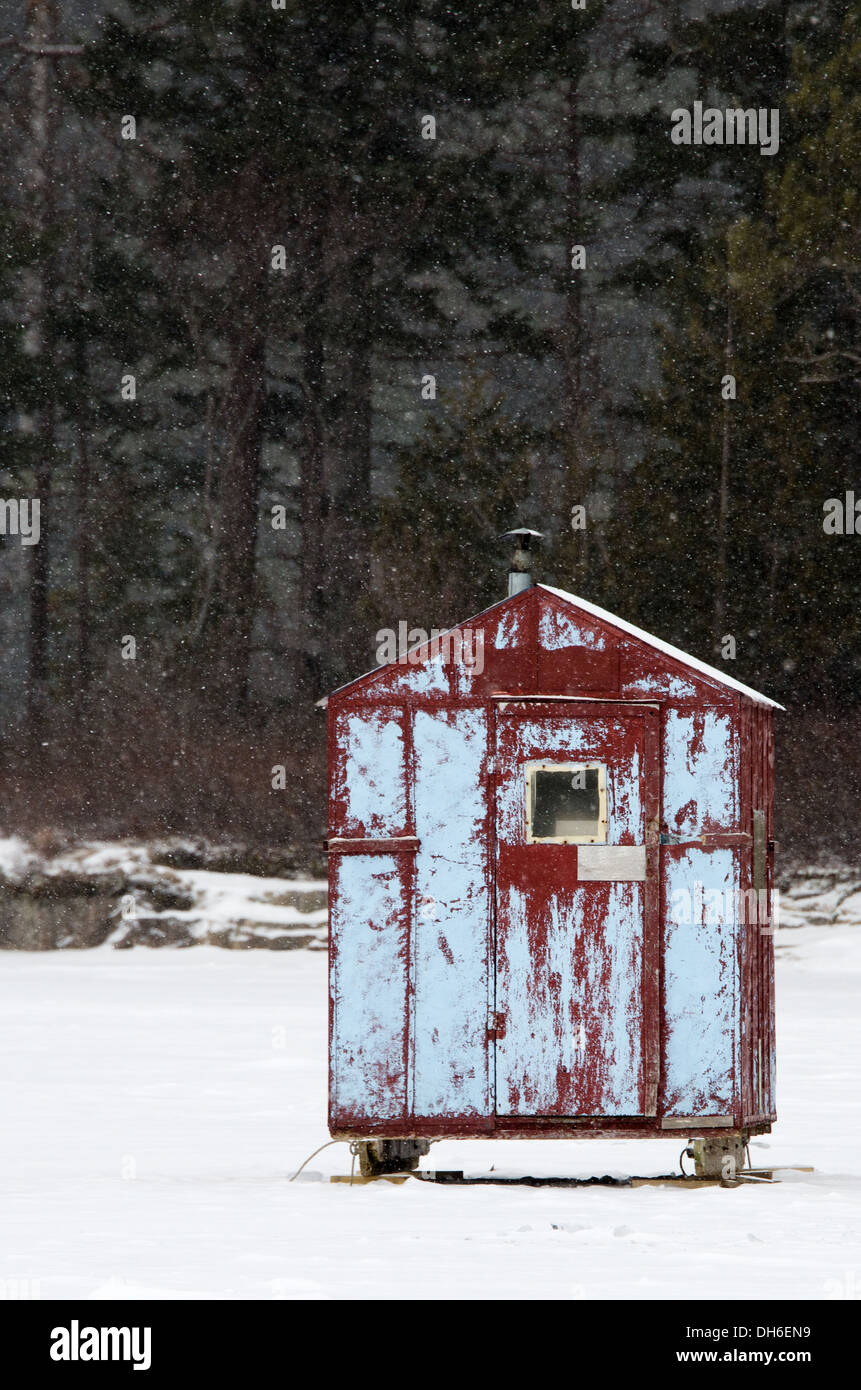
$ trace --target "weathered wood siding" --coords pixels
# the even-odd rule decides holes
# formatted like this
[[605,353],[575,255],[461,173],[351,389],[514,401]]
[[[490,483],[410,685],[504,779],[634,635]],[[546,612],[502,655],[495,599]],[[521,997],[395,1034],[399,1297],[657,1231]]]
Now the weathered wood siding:
[[407,763],[408,718],[402,708],[364,706],[333,712],[330,734],[330,835],[372,842],[367,853],[330,855],[330,1113],[333,1124],[351,1124],[356,1118],[403,1119],[408,1112],[408,1035],[410,902],[411,856],[373,853],[372,841],[404,836],[412,831]]
[[[330,1121],[334,1133],[565,1133],[573,1118],[592,1132],[660,1133],[663,1119],[729,1116],[735,1125],[766,1124],[774,1117],[774,1040],[772,908],[773,862],[767,854],[768,905],[747,920],[752,884],[753,812],[764,811],[769,842],[774,836],[772,712],[736,686],[540,585],[465,622],[471,662],[428,649],[370,673],[330,697],[331,1048]],[[523,761],[601,760],[608,770],[608,856],[579,846],[525,841]]]
[[416,832],[421,846],[416,857],[416,892],[412,944],[413,1008],[411,1026],[413,1113],[420,1116],[487,1115],[493,1111],[488,1060],[487,1015],[490,999],[491,906],[486,784],[487,713],[480,709],[444,711],[416,710],[414,721]]
[[664,905],[663,988],[663,1108],[666,1115],[727,1115],[734,1107],[739,1004],[737,895],[740,884],[739,849],[692,843],[705,834],[735,833],[739,827],[738,769],[739,751],[733,712],[708,708],[668,707],[664,709],[662,827],[669,838],[682,842],[662,848]]
[[668,848],[664,850],[665,880],[664,1004],[663,1113],[670,1115],[724,1115],[732,1112],[734,1096],[734,1060],[737,1043],[737,924],[725,911],[726,893],[732,902],[738,882],[737,855],[732,849]]
[[608,769],[608,843],[615,846],[644,844],[644,716],[622,717],[593,706],[595,712],[575,718],[559,707],[539,718],[515,703],[500,708],[497,719],[499,772],[497,799],[497,1006],[504,1018],[504,1034],[497,1043],[497,1111],[508,1115],[638,1115],[644,1112],[644,882],[577,882],[577,845],[527,843],[524,813],[525,789],[524,764],[537,757],[551,761],[601,761]]
[[331,951],[330,962],[331,1028],[330,1111],[333,1123],[350,1125],[363,1119],[404,1119],[408,1112],[408,1056],[407,1049],[409,904],[404,889],[401,856],[333,856]]

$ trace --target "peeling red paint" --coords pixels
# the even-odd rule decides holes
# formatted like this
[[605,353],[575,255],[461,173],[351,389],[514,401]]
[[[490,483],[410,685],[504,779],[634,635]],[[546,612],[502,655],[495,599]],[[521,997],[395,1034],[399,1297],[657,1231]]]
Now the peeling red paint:
[[441,932],[438,936],[438,943],[440,950],[448,963],[454,966],[454,956],[444,936]]

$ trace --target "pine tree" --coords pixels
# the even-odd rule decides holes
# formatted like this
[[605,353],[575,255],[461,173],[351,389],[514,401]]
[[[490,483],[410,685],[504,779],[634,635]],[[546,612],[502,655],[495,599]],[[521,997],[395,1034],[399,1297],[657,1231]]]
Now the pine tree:
[[858,422],[856,353],[859,258],[856,203],[859,166],[859,106],[852,75],[858,47],[853,31],[833,32],[834,50],[814,60],[798,45],[786,108],[795,136],[784,166],[766,181],[761,214],[738,219],[676,275],[674,311],[663,332],[662,384],[644,396],[645,418],[653,444],[636,470],[614,530],[618,596],[629,594],[626,611],[652,629],[720,663],[727,635],[736,641],[738,674],[773,690],[850,696],[858,683],[849,654],[857,644],[860,622],[852,595],[859,568],[853,551],[823,533],[823,502],[852,488],[844,461],[852,456]]
[[429,629],[452,626],[505,596],[507,554],[499,536],[511,527],[528,523],[527,501],[531,483],[530,461],[547,438],[506,414],[501,395],[491,393],[487,380],[474,373],[458,392],[440,396],[416,444],[397,457],[399,483],[393,495],[383,500],[375,540],[379,587],[383,597],[378,618],[392,626],[403,620]]
[[[545,63],[569,64],[583,17],[558,10],[524,24],[519,5],[481,0],[466,14],[432,2],[418,9],[404,0],[359,9],[340,0],[313,6],[292,0],[280,12],[243,0],[198,6],[132,0],[129,23],[110,18],[87,60],[89,83],[77,102],[91,117],[135,110],[141,123],[140,152],[154,168],[138,207],[144,243],[155,238],[172,257],[177,307],[203,327],[205,367],[213,384],[211,526],[190,642],[211,655],[211,684],[228,703],[242,703],[247,693],[259,593],[257,551],[264,445],[269,438],[298,454],[299,488],[294,514],[302,531],[297,642],[304,655],[303,694],[318,695],[332,677],[325,667],[334,640],[350,647],[353,605],[366,588],[374,452],[387,425],[374,401],[421,358],[448,351],[453,337],[468,338],[442,304],[457,282],[474,304],[499,302],[487,290],[487,260],[522,256],[530,178],[501,159],[487,157],[482,131]],[[496,314],[486,336],[510,344],[524,317]],[[441,137],[429,149],[419,130],[423,110],[438,120]],[[268,270],[273,246],[284,246],[286,276]]]

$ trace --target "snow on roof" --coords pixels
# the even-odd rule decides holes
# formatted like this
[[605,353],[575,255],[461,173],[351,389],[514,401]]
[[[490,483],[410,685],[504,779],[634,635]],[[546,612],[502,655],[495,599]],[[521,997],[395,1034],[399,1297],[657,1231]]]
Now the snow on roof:
[[546,584],[536,584],[535,588],[542,589],[643,642],[688,667],[741,693],[747,697],[772,708],[785,709],[779,703],[743,684],[721,671],[593,604],[573,594]]

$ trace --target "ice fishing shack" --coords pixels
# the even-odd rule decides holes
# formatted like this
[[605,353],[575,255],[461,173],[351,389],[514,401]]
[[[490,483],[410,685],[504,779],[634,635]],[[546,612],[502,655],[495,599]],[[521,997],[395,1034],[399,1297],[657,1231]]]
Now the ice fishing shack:
[[435,1138],[688,1137],[697,1140],[698,1171],[707,1173],[774,1122],[773,881],[773,710],[781,706],[728,676],[571,593],[531,582],[523,562],[525,539],[505,599],[448,633],[411,634],[412,648],[328,696],[330,935],[330,1132],[356,1141],[365,1174],[410,1168]]

